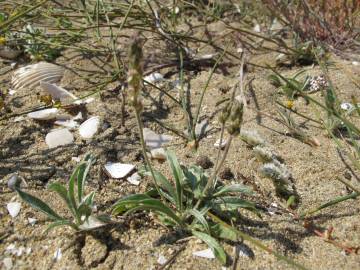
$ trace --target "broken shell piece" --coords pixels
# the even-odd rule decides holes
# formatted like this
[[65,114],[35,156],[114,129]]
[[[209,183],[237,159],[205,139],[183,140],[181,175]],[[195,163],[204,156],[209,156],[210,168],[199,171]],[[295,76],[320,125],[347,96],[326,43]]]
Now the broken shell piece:
[[71,130],[76,128],[80,125],[77,122],[72,119],[68,120],[58,120],[54,122],[57,125],[65,127]]
[[46,136],[45,141],[49,148],[53,148],[73,143],[74,139],[73,135],[72,134],[68,129],[64,128],[65,129],[59,129],[49,132]]
[[217,140],[214,145],[215,148],[219,148],[223,149],[226,145],[228,141],[226,141],[228,140],[223,138],[221,142],[221,146],[220,143],[220,139]]
[[7,204],[7,209],[11,217],[14,218],[19,214],[21,207],[21,203],[17,202],[11,202]]
[[9,89],[9,90],[8,94],[12,96],[13,95],[17,92],[16,91],[12,89]]
[[33,112],[28,113],[28,117],[33,119],[40,120],[48,120],[56,118],[57,114],[58,116],[59,110],[56,108],[48,108],[50,109],[46,109]]
[[353,60],[352,65],[357,66],[359,66],[360,64],[360,62],[356,61],[354,61]]
[[54,83],[59,81],[63,76],[64,72],[63,68],[54,64],[49,63],[45,62],[40,62],[38,63],[19,68],[14,73],[12,80],[12,84],[14,87],[16,89],[27,87],[32,88],[39,85],[41,81],[43,82]]
[[161,134],[157,134],[148,128],[144,128],[143,130],[143,134],[146,145],[147,146],[151,149],[160,148],[162,145],[171,141],[173,137],[168,135]]
[[146,82],[152,83],[152,84],[163,81],[164,79],[163,75],[159,73],[155,73],[157,72],[153,73],[149,75],[144,77],[145,83],[146,85]]
[[37,219],[33,218],[28,218],[28,224],[31,224],[29,225],[34,226],[37,221]]
[[59,86],[58,86],[55,84],[47,83],[49,82],[40,81],[40,86],[46,93],[51,95],[52,99],[55,101],[60,101],[62,102],[70,100],[74,100],[79,99],[74,95],[70,93],[70,92]]
[[350,110],[354,107],[351,103],[345,102],[343,104],[342,102],[340,106],[341,108],[342,109],[346,111],[349,111]]
[[108,174],[111,178],[115,178],[117,179],[126,177],[130,172],[134,170],[135,166],[131,164],[116,163],[112,163],[110,162],[105,165],[105,169]]
[[129,178],[128,176],[127,180],[128,182],[134,185],[138,186],[140,184],[141,176],[137,173],[132,174]]
[[96,116],[90,118],[84,122],[79,126],[79,133],[81,137],[85,139],[89,139],[93,137],[96,133],[98,129],[100,122],[100,117]]
[[165,160],[166,158],[166,153],[164,149],[162,148],[155,148],[157,149],[152,149],[150,152],[151,158],[154,159],[161,160]]
[[54,256],[55,257],[53,257],[55,261],[59,261],[62,257],[62,252],[60,248],[59,248],[55,251]]
[[193,256],[201,257],[203,258],[214,259],[215,257],[215,256],[212,250],[210,249],[204,249],[206,250],[197,251],[193,252]]

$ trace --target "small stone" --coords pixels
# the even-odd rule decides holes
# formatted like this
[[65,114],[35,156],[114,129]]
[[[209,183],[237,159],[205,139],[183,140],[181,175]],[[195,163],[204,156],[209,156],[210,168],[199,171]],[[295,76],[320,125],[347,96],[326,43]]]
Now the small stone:
[[225,180],[230,180],[234,178],[234,174],[232,172],[230,168],[226,167],[219,173],[219,175],[220,179]]
[[214,166],[213,162],[212,162],[208,156],[199,156],[196,161],[196,165],[200,166],[201,167],[204,169],[208,169]]
[[215,148],[219,148],[223,149],[226,145],[227,143],[227,139],[223,138],[222,137],[221,146],[220,143],[220,138],[215,142],[214,146]]
[[84,265],[87,267],[95,267],[106,258],[108,252],[107,247],[106,245],[102,243],[91,235],[87,235],[85,240],[85,244],[81,251],[81,255],[84,261]]

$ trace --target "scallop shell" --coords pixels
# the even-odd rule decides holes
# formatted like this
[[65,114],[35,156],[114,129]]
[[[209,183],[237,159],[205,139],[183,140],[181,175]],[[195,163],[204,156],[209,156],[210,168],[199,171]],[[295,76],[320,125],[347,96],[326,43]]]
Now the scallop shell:
[[40,63],[30,65],[17,69],[14,73],[12,79],[12,84],[15,89],[25,88],[23,87],[33,88],[39,85],[41,81],[49,83],[54,83],[60,81],[63,76],[64,72],[63,68],[54,64],[49,63],[45,62],[38,62]]

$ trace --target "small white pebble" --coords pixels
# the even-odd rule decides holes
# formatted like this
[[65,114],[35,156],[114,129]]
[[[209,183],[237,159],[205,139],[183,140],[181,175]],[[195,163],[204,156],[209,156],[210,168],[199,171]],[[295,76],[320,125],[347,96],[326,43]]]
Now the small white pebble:
[[14,218],[19,214],[21,207],[21,203],[17,202],[11,202],[7,204],[7,209],[12,218]]
[[160,254],[158,258],[157,263],[161,265],[164,265],[167,261],[166,257],[161,254]]

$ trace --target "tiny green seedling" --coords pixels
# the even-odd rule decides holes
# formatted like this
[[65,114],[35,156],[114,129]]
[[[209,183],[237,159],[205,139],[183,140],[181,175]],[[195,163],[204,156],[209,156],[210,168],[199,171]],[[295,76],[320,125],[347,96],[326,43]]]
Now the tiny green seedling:
[[23,191],[17,186],[15,189],[21,198],[24,201],[34,208],[46,214],[54,222],[48,226],[46,232],[58,226],[69,226],[78,231],[95,229],[105,225],[108,220],[107,216],[99,216],[97,217],[93,216],[94,198],[96,192],[92,192],[85,196],[84,195],[84,188],[86,180],[90,167],[93,163],[94,159],[91,155],[87,155],[83,161],[76,167],[71,176],[68,185],[68,189],[59,183],[53,183],[48,186],[49,190],[54,191],[63,199],[73,216],[73,220],[61,216],[47,204],[40,199],[30,194]]

